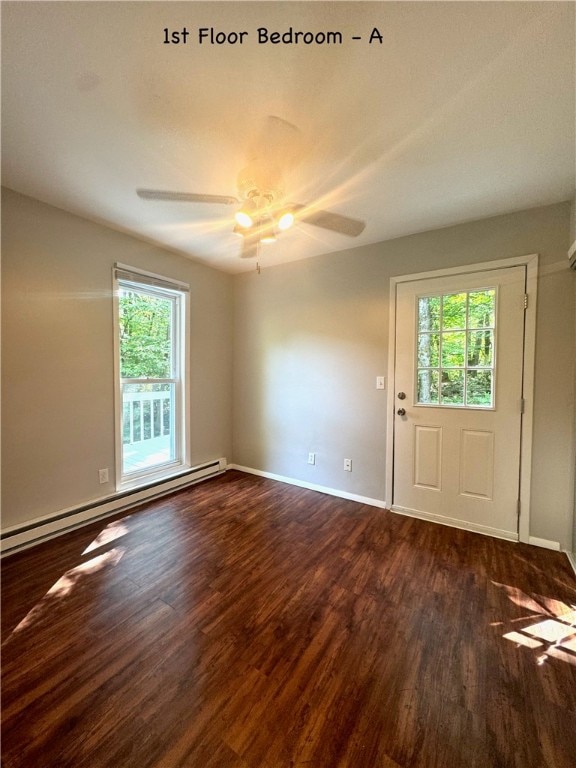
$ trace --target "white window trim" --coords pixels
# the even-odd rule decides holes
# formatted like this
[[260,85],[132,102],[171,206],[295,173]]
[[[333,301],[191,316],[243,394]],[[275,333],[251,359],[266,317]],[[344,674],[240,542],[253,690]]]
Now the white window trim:
[[[114,406],[115,436],[115,468],[116,490],[122,491],[139,487],[158,480],[169,479],[180,474],[191,467],[190,456],[190,353],[189,329],[190,325],[190,304],[187,284],[122,264],[117,263],[112,270],[113,296]],[[119,284],[127,278],[117,278],[116,269],[132,273],[136,284],[140,275],[145,279],[140,283],[146,291],[145,277],[150,277],[163,282],[167,290],[171,289],[180,293],[181,310],[178,320],[180,327],[180,365],[181,391],[175,394],[180,398],[181,423],[176,425],[177,433],[176,438],[180,443],[180,460],[162,465],[162,467],[131,474],[128,478],[123,477],[122,454],[122,411],[123,405],[120,370],[119,313]]]

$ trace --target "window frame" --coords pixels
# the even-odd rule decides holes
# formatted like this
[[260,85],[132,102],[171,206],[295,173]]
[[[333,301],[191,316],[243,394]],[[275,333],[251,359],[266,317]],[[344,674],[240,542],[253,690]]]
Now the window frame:
[[[114,369],[115,423],[116,489],[120,491],[143,486],[181,474],[190,468],[189,397],[190,386],[189,365],[189,297],[187,285],[156,274],[123,265],[116,264],[113,271]],[[126,287],[142,294],[171,300],[173,304],[173,319],[171,326],[173,356],[171,376],[164,378],[121,378],[120,343],[120,291]],[[140,383],[155,384],[174,383],[174,433],[173,437],[174,459],[152,467],[125,473],[123,458],[123,385]]]

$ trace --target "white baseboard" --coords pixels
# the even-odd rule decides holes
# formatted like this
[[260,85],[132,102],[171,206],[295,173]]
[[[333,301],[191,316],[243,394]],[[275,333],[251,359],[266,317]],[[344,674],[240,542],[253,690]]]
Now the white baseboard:
[[385,509],[387,506],[385,501],[343,491],[285,476],[235,464],[229,464],[227,469],[234,469],[243,472],[263,477],[281,482],[345,499]]
[[2,530],[1,537],[0,550],[3,556],[28,548],[43,541],[56,537],[69,531],[99,520],[121,511],[127,510],[146,501],[163,496],[176,490],[222,473],[226,470],[226,459],[220,459],[195,467],[189,468],[169,479],[141,489],[93,500],[84,506],[65,509],[52,514],[31,520]]
[[561,547],[559,542],[544,539],[536,537],[530,536],[528,542],[529,544],[556,551],[561,551]]
[[511,541],[518,541],[518,534],[499,529],[468,522],[439,515],[420,511],[395,505],[392,505],[391,511],[399,514],[456,528]]
[[576,553],[566,551],[565,554],[566,554],[576,576]]

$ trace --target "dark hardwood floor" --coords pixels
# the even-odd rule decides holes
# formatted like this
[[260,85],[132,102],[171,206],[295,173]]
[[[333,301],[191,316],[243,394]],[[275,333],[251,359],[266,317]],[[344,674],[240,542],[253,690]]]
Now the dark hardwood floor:
[[414,520],[356,503],[231,471],[225,475],[144,506],[123,517],[103,521],[3,560],[3,765],[7,768],[390,768],[575,768],[576,756],[576,582],[565,555]]

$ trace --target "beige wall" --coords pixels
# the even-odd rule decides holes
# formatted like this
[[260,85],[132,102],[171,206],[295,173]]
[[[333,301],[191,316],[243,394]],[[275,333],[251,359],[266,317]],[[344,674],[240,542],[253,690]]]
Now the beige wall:
[[[191,442],[193,464],[231,454],[231,277],[135,239],[5,189],[2,200],[3,249],[2,356],[2,456],[3,528],[76,506],[114,491],[114,419],[112,265],[117,261],[187,282],[191,285]],[[98,468],[110,467],[110,484],[99,485]]]
[[[570,204],[560,204],[379,243],[235,277],[233,455],[237,464],[389,502],[385,485],[386,392],[375,390],[375,376],[387,374],[389,277],[396,275],[535,253],[540,253],[538,311],[531,535],[570,546],[572,540],[574,456],[575,298],[572,275],[566,265],[566,251],[570,222]],[[342,471],[344,457],[353,459],[353,473]],[[306,464],[309,450],[317,453],[316,466]]]
[[[570,227],[570,204],[561,204],[399,239],[232,277],[7,190],[3,197],[3,412],[3,527],[7,527],[87,502],[113,490],[114,447],[111,267],[116,260],[191,283],[192,463],[224,456],[238,464],[385,501],[386,392],[375,390],[375,376],[387,375],[389,276],[533,253],[541,254],[538,313],[531,535],[571,545],[574,477],[574,391],[576,338],[574,275],[566,268],[566,248]],[[111,468],[111,484],[99,485],[97,469]],[[353,458],[353,473],[343,472],[342,458]],[[306,464],[309,450],[318,454],[315,467]]]

